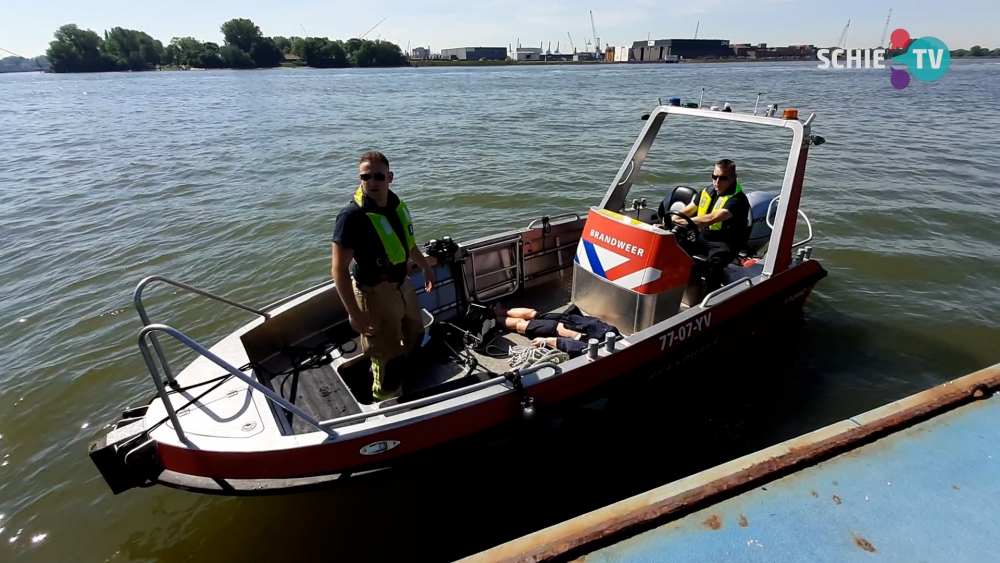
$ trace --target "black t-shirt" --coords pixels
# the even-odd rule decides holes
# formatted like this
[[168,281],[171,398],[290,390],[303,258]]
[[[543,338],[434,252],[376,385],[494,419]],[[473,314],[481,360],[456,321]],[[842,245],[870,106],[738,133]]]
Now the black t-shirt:
[[[389,265],[386,252],[378,233],[367,213],[374,213],[385,216],[404,248],[406,244],[403,227],[396,211],[400,199],[390,190],[386,207],[378,207],[368,196],[362,196],[363,205],[359,207],[352,201],[340,211],[336,219],[333,242],[354,250],[354,260],[351,266],[351,276],[361,285],[375,285],[383,281],[399,282],[405,278],[407,271],[406,263],[394,265]],[[408,255],[410,249],[406,249]]]
[[549,313],[536,316],[536,319],[543,320],[548,320],[560,322],[568,329],[584,334],[588,338],[597,338],[603,341],[606,333],[609,332],[619,334],[618,328],[605,323],[598,318],[580,315],[573,313],[567,312],[565,313]]
[[[725,243],[731,250],[736,251],[743,249],[749,238],[751,228],[750,209],[749,201],[745,193],[741,191],[736,193],[721,208],[727,210],[733,215],[722,223],[721,229],[715,230],[708,228],[703,229],[704,237],[706,241]],[[708,210],[712,210],[718,197],[719,197],[713,186],[706,190],[712,199]]]

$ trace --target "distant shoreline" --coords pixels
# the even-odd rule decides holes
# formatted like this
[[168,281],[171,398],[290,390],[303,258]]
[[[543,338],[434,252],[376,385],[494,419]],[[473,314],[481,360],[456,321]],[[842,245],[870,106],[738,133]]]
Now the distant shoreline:
[[431,60],[410,61],[410,66],[417,67],[426,66],[430,67],[439,66],[511,66],[518,65],[535,66],[558,65],[664,65],[668,66],[675,65],[711,63],[742,63],[812,61],[816,59],[693,59],[674,62],[654,61],[615,61],[597,60],[575,61],[530,61],[496,60],[478,61],[429,59]]
[[[474,61],[452,60],[433,60],[411,61],[409,65],[373,67],[358,67],[353,65],[339,68],[365,68],[448,67],[516,66],[591,65],[631,65],[651,66],[656,65],[669,66],[691,64],[719,63],[734,64],[742,63],[746,64],[776,62],[818,62],[818,59],[741,59],[727,58],[725,59],[692,59],[669,63],[661,61],[604,61],[600,60],[578,61],[516,61],[510,60]],[[192,71],[221,70],[268,70],[266,69],[209,69],[197,67],[184,68],[176,66],[162,66],[154,69],[123,72]],[[952,61],[1000,60],[1000,56],[978,56],[976,57],[953,57]],[[0,71],[0,74],[27,73],[37,72],[52,73],[52,70],[26,69]],[[278,68],[312,69],[323,70],[322,68],[298,64],[282,63]],[[62,73],[66,74],[88,74],[86,73]]]

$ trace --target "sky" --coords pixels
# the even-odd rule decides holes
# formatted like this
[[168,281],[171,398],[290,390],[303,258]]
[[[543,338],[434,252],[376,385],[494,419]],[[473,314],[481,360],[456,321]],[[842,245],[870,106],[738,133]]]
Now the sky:
[[588,11],[592,9],[600,44],[628,45],[637,40],[693,37],[697,25],[699,38],[729,39],[732,43],[746,43],[835,45],[849,19],[848,47],[878,46],[890,6],[893,10],[890,30],[903,27],[914,37],[932,35],[953,49],[977,46],[1000,48],[1000,2],[993,0],[924,0],[896,1],[847,0],[820,2],[813,0],[631,0],[582,3],[565,0],[517,1],[371,0],[367,1],[183,0],[150,3],[101,0],[0,0],[0,48],[28,57],[43,54],[56,28],[70,22],[99,33],[116,26],[141,30],[166,43],[173,37],[192,36],[204,41],[222,42],[219,26],[229,18],[250,17],[266,35],[315,36],[343,39],[359,36],[385,19],[368,37],[389,40],[403,47],[429,46],[434,51],[450,47],[514,45],[519,39],[524,47],[559,42],[564,53],[569,31],[578,50],[584,50],[584,41],[592,36]]

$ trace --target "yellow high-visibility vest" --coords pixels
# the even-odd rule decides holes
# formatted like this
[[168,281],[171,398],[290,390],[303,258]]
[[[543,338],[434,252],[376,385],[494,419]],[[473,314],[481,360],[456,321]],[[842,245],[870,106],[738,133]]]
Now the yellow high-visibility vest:
[[[711,197],[708,192],[708,188],[702,190],[698,206],[697,216],[701,216],[706,215],[711,212],[716,212],[723,208],[726,202],[735,194],[742,192],[742,188],[738,180],[735,185],[735,189],[731,193],[722,196],[718,196],[714,205],[710,211]],[[710,225],[709,230],[722,230],[722,221]]]
[[[378,233],[391,265],[403,264],[407,261],[409,250],[416,246],[411,217],[407,207],[401,199],[395,210],[403,228],[405,241],[405,248],[386,217],[376,213],[366,212]],[[363,189],[360,185],[354,196],[354,201],[359,207],[363,207]]]

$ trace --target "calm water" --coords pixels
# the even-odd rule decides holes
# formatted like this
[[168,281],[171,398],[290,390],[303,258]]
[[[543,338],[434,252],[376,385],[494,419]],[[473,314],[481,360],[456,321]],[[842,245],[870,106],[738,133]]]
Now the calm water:
[[[443,560],[463,555],[1000,361],[1000,206],[997,201],[1000,63],[956,62],[943,80],[895,91],[881,71],[820,71],[808,64],[714,65],[154,73],[84,76],[0,75],[0,535],[0,561],[217,561],[291,557],[345,560]],[[720,365],[688,370],[669,383],[611,401],[603,412],[569,416],[561,427],[451,461],[353,488],[262,499],[215,498],[154,487],[113,497],[86,455],[86,445],[127,406],[145,403],[154,391],[134,343],[139,324],[130,295],[137,280],[152,273],[168,275],[256,305],[327,279],[333,217],[354,190],[355,158],[367,148],[386,151],[423,240],[448,233],[462,239],[513,227],[545,214],[579,211],[599,201],[658,96],[697,99],[704,86],[706,100],[751,110],[757,91],[766,101],[818,114],[813,130],[829,141],[811,151],[802,206],[816,225],[815,255],[830,272],[789,334],[747,343]],[[737,159],[745,188],[775,190],[786,144],[732,130],[664,129],[633,194],[659,199],[677,182],[703,182],[718,157]],[[150,293],[151,315],[209,343],[248,318],[163,289]]]

